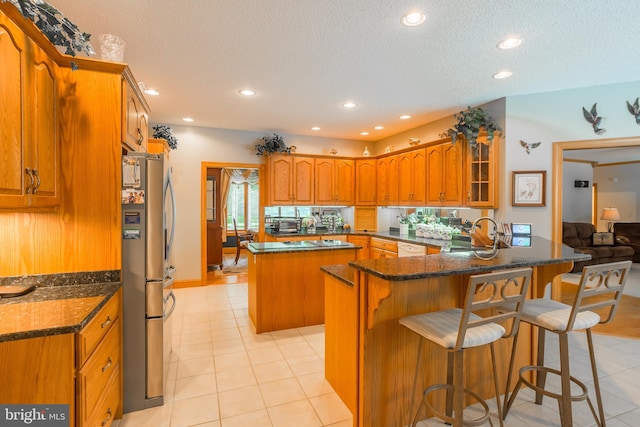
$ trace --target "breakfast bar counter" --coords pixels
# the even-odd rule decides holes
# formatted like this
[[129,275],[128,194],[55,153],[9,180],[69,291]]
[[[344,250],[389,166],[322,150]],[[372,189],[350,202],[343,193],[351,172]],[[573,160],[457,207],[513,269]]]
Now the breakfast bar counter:
[[[518,247],[488,251],[453,252],[414,257],[351,261],[347,266],[323,266],[325,277],[325,376],[352,413],[355,426],[379,426],[400,427],[410,424],[412,402],[419,402],[422,392],[430,384],[446,382],[446,355],[431,343],[424,342],[420,361],[417,361],[419,338],[397,322],[403,316],[457,307],[461,307],[470,275],[513,268],[532,267],[533,273],[528,298],[542,297],[548,284],[561,274],[571,270],[573,262],[588,259],[589,255],[581,254],[566,246],[540,237],[534,237],[530,247]],[[487,349],[482,348],[469,351],[465,357],[466,382],[483,397],[494,396],[490,369],[482,369],[488,360]],[[535,338],[529,326],[521,324],[516,367],[533,363]],[[496,346],[501,382],[506,376],[511,340],[501,340]],[[416,387],[414,383],[416,366],[419,366]]]

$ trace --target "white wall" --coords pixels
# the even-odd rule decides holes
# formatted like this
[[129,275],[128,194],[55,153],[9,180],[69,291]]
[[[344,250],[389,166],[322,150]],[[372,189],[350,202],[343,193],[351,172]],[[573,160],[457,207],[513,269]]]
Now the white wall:
[[[592,197],[593,173],[593,168],[590,163],[568,162],[563,162],[563,186],[562,217],[563,221],[572,222],[591,222]],[[573,182],[577,180],[588,180],[589,184],[587,188],[576,188]]]
[[[170,156],[177,201],[177,220],[173,259],[177,268],[176,280],[200,280],[201,274],[200,194],[201,166],[202,162],[220,162],[254,164],[264,163],[264,159],[255,155],[254,147],[262,137],[272,135],[268,133],[196,127],[192,126],[172,126],[172,130],[178,141],[177,149],[171,151]],[[336,148],[339,155],[354,157],[362,155],[366,142],[281,134],[287,146],[295,145],[298,153],[328,155],[331,148]]]
[[[640,210],[640,165],[639,163],[621,165],[601,166],[594,168],[594,180],[598,185],[598,219],[601,215],[603,207],[617,207],[621,217],[620,222],[636,222],[640,220],[638,213]],[[606,230],[606,221],[598,220],[598,229],[603,231]]]
[[[594,148],[598,146],[597,140],[607,138],[628,137],[640,135],[640,128],[627,110],[625,101],[633,101],[640,93],[640,81],[518,96],[507,97],[506,108],[505,174],[501,186],[501,214],[505,222],[530,222],[535,224],[534,232],[544,237],[551,238],[551,188],[552,142],[594,139]],[[546,192],[547,198],[546,207],[511,207],[511,173],[515,170],[547,170]],[[583,117],[582,106],[589,110],[596,101],[598,114],[604,117],[602,127],[607,131],[601,135],[596,135],[591,126]],[[542,142],[541,146],[527,154],[520,144],[520,139],[529,143]]]

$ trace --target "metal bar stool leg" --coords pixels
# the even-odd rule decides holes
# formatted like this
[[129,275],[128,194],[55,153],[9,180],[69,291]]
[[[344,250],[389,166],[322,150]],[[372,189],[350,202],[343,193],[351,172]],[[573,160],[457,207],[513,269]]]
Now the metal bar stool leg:
[[600,417],[596,416],[594,409],[590,403],[590,407],[594,417],[597,421],[599,417],[599,427],[605,427],[606,425],[605,416],[604,412],[598,375],[592,338],[592,333],[590,328],[586,330],[587,340],[594,383],[594,389],[595,389],[597,405],[598,405],[599,416]]
[[[545,329],[538,326],[537,361],[536,359],[537,366],[544,366],[545,342]],[[547,371],[536,371],[536,385],[540,390],[545,388],[546,380]],[[542,392],[536,390],[535,404],[542,404],[543,396]]]

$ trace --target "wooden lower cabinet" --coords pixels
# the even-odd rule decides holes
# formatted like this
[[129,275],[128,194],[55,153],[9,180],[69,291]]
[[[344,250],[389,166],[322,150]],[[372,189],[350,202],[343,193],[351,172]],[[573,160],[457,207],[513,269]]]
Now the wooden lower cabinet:
[[362,247],[356,251],[357,258],[356,256],[356,260],[364,259],[368,259],[370,251],[370,236],[365,236],[351,235],[346,238],[348,242]]
[[334,250],[296,251],[281,253],[248,254],[248,313],[257,333],[307,326],[323,324],[325,315],[324,292],[324,275],[320,266],[345,264],[356,259],[356,248]]
[[76,394],[78,426],[109,426],[116,417],[121,417],[122,407],[120,403],[122,399],[122,386],[121,341],[122,331],[120,317],[120,292],[110,300],[82,331],[77,334],[78,346],[77,345],[78,372],[76,382]]
[[122,390],[121,337],[122,331],[120,322],[121,304],[121,291],[118,291],[81,332],[0,342],[0,376],[4,385],[0,389],[0,401],[4,404],[69,404],[69,426],[84,427],[104,426],[109,427],[115,418],[122,418]]
[[398,249],[397,242],[392,240],[378,238],[376,237],[371,237],[370,242],[370,259],[391,258],[397,257],[398,253]]

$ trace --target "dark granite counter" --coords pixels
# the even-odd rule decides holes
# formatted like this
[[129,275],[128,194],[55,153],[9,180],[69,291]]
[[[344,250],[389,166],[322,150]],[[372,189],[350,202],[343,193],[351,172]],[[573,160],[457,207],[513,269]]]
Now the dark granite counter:
[[318,231],[314,233],[307,233],[303,232],[297,233],[291,233],[271,232],[266,229],[265,234],[279,239],[293,237],[323,237],[340,235],[351,236],[362,236],[377,237],[402,242],[427,246],[438,246],[446,249],[458,246],[456,241],[436,239],[430,238],[418,237],[413,233],[406,235],[401,235],[398,231],[376,232],[349,231],[339,230],[334,232],[322,231]]
[[27,294],[9,298],[0,298],[0,342],[20,339],[79,332],[93,318],[106,303],[121,287],[119,271],[81,273],[0,278],[0,286],[16,284],[36,284],[36,289]]
[[264,254],[298,252],[325,251],[330,250],[359,249],[361,246],[338,240],[305,240],[282,242],[267,242],[261,243],[255,242],[247,244],[247,248],[250,253],[259,255]]
[[355,269],[348,265],[330,265],[328,266],[321,266],[321,270],[327,274],[351,286],[355,285],[354,284]]
[[580,261],[590,259],[590,255],[577,252],[573,248],[539,237],[534,236],[530,247],[515,247],[497,250],[493,257],[488,251],[476,252],[472,251],[446,252],[431,255],[399,258],[388,258],[352,261],[348,264],[356,269],[390,281],[398,281],[464,274],[475,274],[505,269]]

